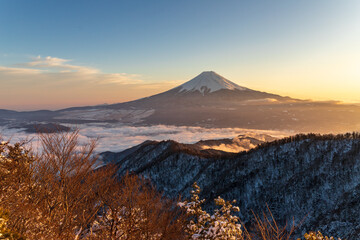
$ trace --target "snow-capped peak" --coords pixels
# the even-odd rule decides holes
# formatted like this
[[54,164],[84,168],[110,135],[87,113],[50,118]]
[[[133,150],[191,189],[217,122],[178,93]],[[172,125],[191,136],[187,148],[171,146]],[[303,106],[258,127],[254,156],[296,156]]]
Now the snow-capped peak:
[[223,77],[212,71],[205,71],[200,74],[191,80],[179,86],[182,88],[178,91],[182,93],[185,92],[189,92],[198,91],[202,93],[202,94],[214,92],[222,89],[235,90],[235,89],[242,90],[247,90],[247,88],[243,87],[240,86],[228,80]]

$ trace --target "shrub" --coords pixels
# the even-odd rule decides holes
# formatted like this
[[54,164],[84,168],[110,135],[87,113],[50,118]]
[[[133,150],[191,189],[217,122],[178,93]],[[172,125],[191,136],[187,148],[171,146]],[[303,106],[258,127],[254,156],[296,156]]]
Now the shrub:
[[239,208],[232,205],[236,201],[230,202],[226,201],[219,197],[215,200],[215,204],[220,207],[220,209],[216,209],[213,215],[211,215],[202,209],[201,206],[205,200],[199,200],[200,187],[194,182],[193,187],[194,188],[191,192],[192,196],[190,201],[179,202],[178,205],[185,210],[189,218],[189,220],[185,227],[185,230],[189,237],[189,239],[207,239],[211,240],[214,239],[222,240],[243,239],[243,234],[241,228],[241,224],[239,224],[240,219],[236,216],[231,215],[231,212],[235,212],[239,211]]
[[[334,239],[336,238],[332,237],[323,236],[321,232],[309,232],[304,235],[305,239],[306,240],[336,240]],[[338,240],[341,240],[339,237]]]

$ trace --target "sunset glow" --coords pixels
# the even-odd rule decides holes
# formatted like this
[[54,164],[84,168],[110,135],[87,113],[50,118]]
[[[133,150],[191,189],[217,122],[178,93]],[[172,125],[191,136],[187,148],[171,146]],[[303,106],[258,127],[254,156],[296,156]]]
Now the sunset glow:
[[0,81],[2,92],[0,96],[0,108],[23,110],[38,109],[57,109],[68,107],[123,102],[163,92],[189,80],[202,71],[213,70],[241,86],[253,89],[301,99],[334,100],[351,103],[360,102],[360,13],[360,2],[355,0],[341,1],[281,1],[273,2],[263,1],[249,2],[229,1],[225,3],[216,1],[191,1],[151,3],[147,1],[75,1],[19,1],[5,0],[0,2],[0,34]]

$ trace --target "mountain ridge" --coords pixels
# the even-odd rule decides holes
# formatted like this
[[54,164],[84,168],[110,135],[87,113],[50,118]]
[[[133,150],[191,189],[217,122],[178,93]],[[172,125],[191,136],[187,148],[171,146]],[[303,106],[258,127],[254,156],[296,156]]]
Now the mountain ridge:
[[260,214],[268,206],[281,225],[294,219],[296,224],[302,223],[297,231],[298,237],[309,229],[319,230],[328,235],[342,236],[347,239],[360,239],[360,220],[357,215],[360,210],[360,158],[360,133],[351,133],[343,135],[325,135],[309,134],[298,135],[262,144],[258,147],[246,152],[219,157],[215,157],[193,154],[185,149],[173,147],[179,144],[173,141],[164,141],[143,146],[117,163],[113,158],[118,167],[118,174],[122,175],[128,171],[140,174],[151,180],[156,187],[167,196],[175,198],[180,194],[183,198],[187,198],[193,182],[197,182],[203,191],[200,197],[208,199],[206,208],[211,209],[210,204],[215,197],[220,196],[227,200],[235,199],[240,209],[239,215],[246,225],[252,214],[251,210]]

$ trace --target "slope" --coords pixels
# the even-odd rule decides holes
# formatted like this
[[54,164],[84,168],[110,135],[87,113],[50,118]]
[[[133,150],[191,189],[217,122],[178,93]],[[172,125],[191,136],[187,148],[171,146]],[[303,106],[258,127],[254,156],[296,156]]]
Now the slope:
[[298,233],[310,230],[320,230],[328,235],[342,236],[347,239],[360,239],[360,220],[358,216],[360,209],[360,134],[347,135],[332,136],[302,135],[262,145],[254,150],[233,155],[214,155],[195,153],[175,142],[169,141],[154,143],[141,147],[118,162],[118,173],[122,175],[129,170],[150,178],[159,190],[164,192],[167,196],[176,197],[180,194],[187,198],[192,183],[196,181],[203,190],[202,196],[209,200],[220,195],[228,200],[236,199],[240,208],[240,216],[245,222],[250,218],[251,210],[260,213],[268,204],[274,215],[284,225],[286,221],[291,222],[293,216],[296,223],[300,223],[304,218],[304,224],[299,228]]

